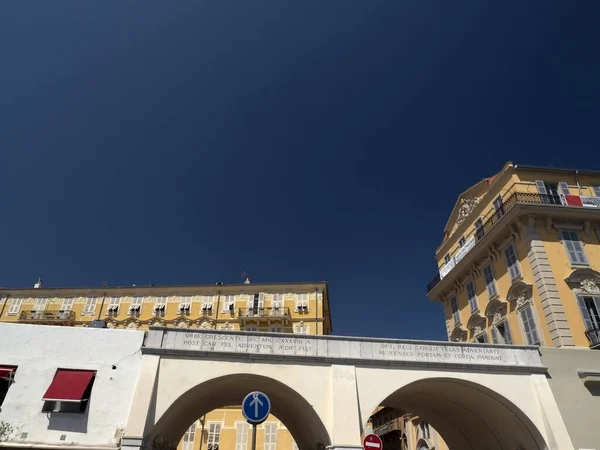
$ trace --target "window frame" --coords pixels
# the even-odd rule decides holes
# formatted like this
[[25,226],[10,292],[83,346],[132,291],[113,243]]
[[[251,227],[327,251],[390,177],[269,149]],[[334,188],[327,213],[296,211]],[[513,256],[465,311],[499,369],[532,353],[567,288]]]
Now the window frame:
[[[236,433],[235,450],[247,450],[250,439],[250,423],[243,421],[236,421],[235,424]],[[239,437],[245,437],[245,442],[240,442],[244,440]]]
[[[276,450],[277,438],[277,434],[278,428],[277,423],[266,423],[263,425],[264,433],[264,450]],[[271,436],[269,440],[273,442],[267,442],[267,436]],[[269,429],[269,434],[267,431],[267,426]],[[238,450],[240,449],[235,449]]]
[[[472,278],[466,285],[466,289],[468,301],[470,308],[471,314],[472,314],[479,310],[478,299],[476,292],[475,283],[475,282]],[[474,295],[471,296],[471,288],[472,290],[472,294]]]
[[[494,271],[491,262],[484,267],[483,271],[484,279],[486,286],[486,290],[488,294],[489,300],[491,300],[495,298],[499,295]],[[485,273],[489,270],[490,279],[488,282],[488,275]],[[495,292],[490,292],[493,290]]]
[[[537,320],[535,316],[534,305],[530,303],[523,307],[518,310],[520,314],[518,314],[524,337],[528,345],[536,345],[540,346],[543,344],[541,331],[538,325]],[[529,327],[530,331],[534,332],[537,338],[536,342],[531,342],[527,328]],[[531,321],[529,322],[525,316],[525,310],[529,313]],[[533,328],[530,327],[533,323]]]
[[98,301],[98,297],[86,297],[86,301],[82,310],[82,311],[81,315],[89,315],[93,316],[95,314]]
[[[503,252],[505,261],[510,278],[512,282],[522,279],[522,272],[516,248],[514,243],[510,243],[504,248]],[[510,263],[511,257],[515,257],[513,263]]]
[[112,316],[110,315],[115,316],[119,314],[120,310],[121,298],[120,296],[111,296],[106,310],[105,315]]
[[9,316],[14,316],[19,315],[23,302],[23,298],[17,297],[15,297],[11,299],[11,304],[10,304],[6,315]]
[[[220,442],[221,433],[223,428],[223,423],[219,421],[212,422],[208,422],[207,425],[208,432],[207,437],[207,450],[215,450],[219,448]],[[215,430],[210,430],[214,426]]]
[[[562,242],[565,252],[566,252],[571,266],[589,266],[589,260],[585,252],[584,243],[580,235],[577,231],[573,230],[560,230],[560,238]],[[579,260],[579,256],[577,256],[578,252],[583,257],[583,261]],[[572,244],[573,250],[569,250],[568,242]],[[572,252],[575,254],[577,261],[574,260]],[[578,249],[574,248],[576,247],[575,242],[580,248]],[[574,237],[575,239],[571,239]]]
[[451,312],[454,322],[455,326],[461,323],[460,318],[460,311],[458,307],[458,300],[456,295],[453,295],[450,300]]
[[302,292],[304,293],[296,293],[295,306],[295,312],[308,313],[309,311],[309,293],[308,293]]
[[133,296],[128,309],[128,315],[139,317],[141,315],[143,303],[143,296],[135,295],[137,296]]

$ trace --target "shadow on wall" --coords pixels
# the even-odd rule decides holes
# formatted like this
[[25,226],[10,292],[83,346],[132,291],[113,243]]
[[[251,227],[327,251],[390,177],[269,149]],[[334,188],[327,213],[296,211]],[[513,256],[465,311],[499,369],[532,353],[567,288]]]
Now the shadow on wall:
[[88,405],[87,410],[83,413],[55,412],[50,412],[46,413],[49,419],[48,430],[83,433],[87,433],[88,425],[89,409],[92,405]]
[[590,392],[592,396],[600,396],[600,382],[596,381],[587,381],[583,384],[589,392]]

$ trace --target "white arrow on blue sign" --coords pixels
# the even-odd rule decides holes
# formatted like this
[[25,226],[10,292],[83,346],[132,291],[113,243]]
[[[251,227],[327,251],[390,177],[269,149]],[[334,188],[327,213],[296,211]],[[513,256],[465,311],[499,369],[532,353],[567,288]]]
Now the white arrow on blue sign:
[[270,413],[271,405],[270,400],[267,395],[261,392],[256,391],[248,394],[244,399],[242,403],[242,411],[244,416],[249,423],[256,425],[265,421]]

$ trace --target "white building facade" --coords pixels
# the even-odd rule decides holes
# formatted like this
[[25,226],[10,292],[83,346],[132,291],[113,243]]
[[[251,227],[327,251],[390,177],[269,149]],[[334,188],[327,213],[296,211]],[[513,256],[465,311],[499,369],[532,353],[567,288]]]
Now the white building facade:
[[0,421],[10,425],[11,432],[0,441],[0,446],[11,448],[48,448],[67,447],[71,449],[115,449],[119,447],[130,410],[141,365],[141,351],[144,333],[139,331],[29,325],[0,323],[0,374],[4,397],[0,396]]

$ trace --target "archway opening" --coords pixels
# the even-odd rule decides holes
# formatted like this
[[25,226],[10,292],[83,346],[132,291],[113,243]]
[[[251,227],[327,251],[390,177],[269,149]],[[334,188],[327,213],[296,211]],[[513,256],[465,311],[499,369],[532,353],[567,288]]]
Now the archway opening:
[[[165,411],[146,437],[146,441],[154,448],[174,448],[194,422],[215,410],[241,405],[243,399],[249,392],[257,390],[266,393],[272,402],[271,414],[280,420],[290,433],[298,448],[303,450],[322,449],[331,444],[329,434],[318,415],[310,404],[297,392],[279,381],[270,378],[248,374],[235,374],[221,377],[199,384],[182,395]],[[250,441],[252,431],[250,426],[248,438]],[[220,450],[228,450],[220,446]],[[206,431],[210,433],[210,428]]]
[[[382,402],[380,406],[399,411],[406,416],[418,419],[405,421],[404,431],[412,448],[445,448],[467,450],[546,450],[547,446],[537,428],[523,412],[508,400],[495,392],[483,386],[463,380],[443,378],[436,378],[417,381],[405,386],[392,394]],[[436,443],[428,424],[443,438]]]

